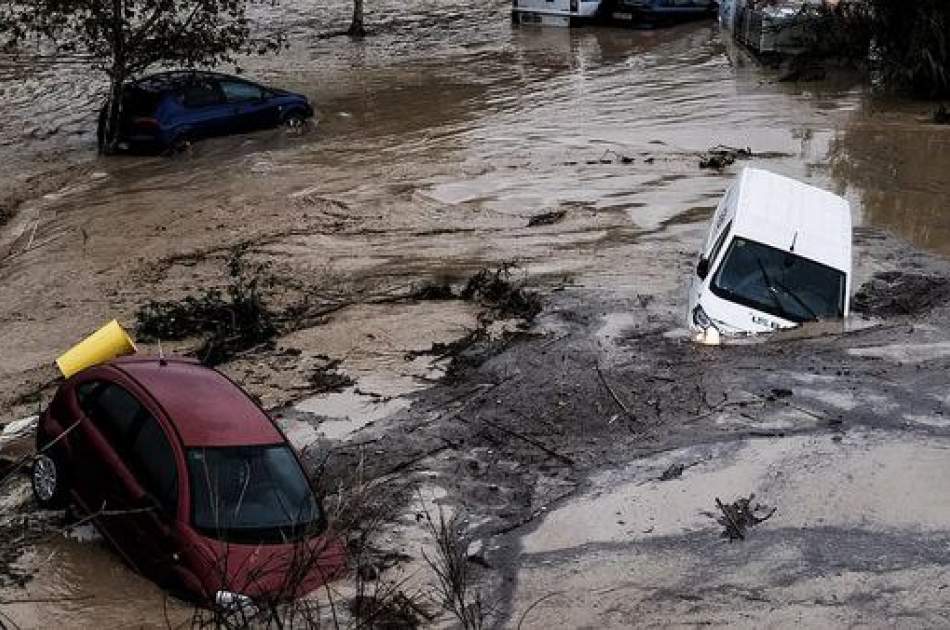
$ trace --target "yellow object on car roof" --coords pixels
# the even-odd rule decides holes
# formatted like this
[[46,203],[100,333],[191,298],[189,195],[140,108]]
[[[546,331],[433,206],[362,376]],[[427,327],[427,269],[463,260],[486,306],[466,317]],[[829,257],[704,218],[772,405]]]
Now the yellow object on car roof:
[[103,363],[119,356],[135,353],[137,349],[132,339],[116,320],[112,320],[59,357],[56,362],[64,377],[68,378],[86,368]]

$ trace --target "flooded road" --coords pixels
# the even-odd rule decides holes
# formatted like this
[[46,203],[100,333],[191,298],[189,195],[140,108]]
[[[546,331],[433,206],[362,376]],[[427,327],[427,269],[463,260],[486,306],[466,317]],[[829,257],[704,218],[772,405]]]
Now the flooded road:
[[[428,388],[436,365],[405,361],[406,354],[459,336],[476,325],[473,310],[459,304],[393,308],[359,303],[364,295],[380,296],[435,277],[460,281],[480,267],[516,259],[533,285],[547,289],[572,287],[613,308],[598,334],[601,345],[636,328],[671,331],[681,318],[676,300],[708,217],[735,171],[701,171],[697,154],[717,143],[753,149],[755,164],[841,192],[854,203],[856,224],[883,228],[934,253],[950,254],[950,150],[950,128],[925,124],[929,106],[883,99],[846,77],[802,85],[782,83],[725,42],[711,22],[655,31],[511,28],[507,2],[373,2],[367,17],[371,36],[362,42],[318,36],[346,26],[347,2],[326,4],[298,3],[278,9],[295,45],[277,59],[248,59],[244,65],[246,76],[308,94],[318,109],[317,125],[301,138],[274,131],[207,141],[174,158],[95,157],[93,125],[101,82],[76,63],[13,64],[0,59],[0,107],[7,123],[0,131],[0,157],[7,166],[0,198],[24,202],[0,235],[0,402],[3,422],[35,412],[34,392],[54,376],[50,362],[71,343],[114,316],[130,324],[138,307],[149,299],[174,299],[223,281],[225,254],[231,245],[250,244],[252,254],[317,299],[354,301],[323,326],[295,332],[280,342],[308,358],[329,354],[357,383],[347,390],[314,398],[287,384],[309,376],[272,358],[239,360],[224,369],[275,408],[295,401],[283,424],[293,440],[338,439],[393,414],[414,415],[405,396]],[[3,608],[22,627],[68,623],[112,626],[164,626],[160,592],[124,569],[100,542],[55,541],[21,560],[36,573],[28,594],[4,584],[0,599],[76,597],[65,604]],[[886,265],[900,264],[858,251],[858,281]],[[565,213],[556,225],[528,226],[532,216],[554,211]],[[627,313],[635,295],[655,302],[647,315]],[[513,611],[538,593],[532,582],[509,602]],[[876,466],[874,452],[854,460],[856,468]],[[802,421],[774,418],[773,431]],[[556,310],[545,331],[560,331]],[[98,587],[103,574],[122,587]],[[863,352],[900,352],[885,345]],[[571,388],[567,376],[557,392]]]

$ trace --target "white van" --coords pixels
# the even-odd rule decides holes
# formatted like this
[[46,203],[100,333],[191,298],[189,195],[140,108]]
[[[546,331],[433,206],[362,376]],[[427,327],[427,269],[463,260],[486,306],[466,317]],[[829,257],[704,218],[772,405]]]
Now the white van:
[[537,24],[561,26],[569,26],[576,23],[592,20],[599,16],[601,5],[601,0],[512,0],[512,17],[514,22],[524,24]]
[[717,339],[722,335],[771,332],[778,329],[794,327],[808,321],[842,319],[848,315],[852,264],[852,225],[849,202],[831,193],[761,169],[745,168],[726,193],[715,213],[697,266],[692,276],[689,297],[688,325],[702,337]]

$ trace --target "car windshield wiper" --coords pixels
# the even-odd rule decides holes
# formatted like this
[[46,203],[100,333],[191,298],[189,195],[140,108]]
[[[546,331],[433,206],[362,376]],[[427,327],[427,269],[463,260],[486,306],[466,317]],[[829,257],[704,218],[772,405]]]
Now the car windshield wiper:
[[778,297],[778,293],[774,287],[771,279],[760,257],[756,257],[756,261],[765,282],[766,287],[776,306],[784,314],[788,314]]
[[807,311],[811,318],[816,322],[819,318],[817,313],[794,292],[782,283],[776,280],[775,284],[786,294],[790,297],[805,310]]
[[784,316],[794,321],[800,318],[793,313],[790,313],[782,304],[778,297],[779,293],[776,286],[792,299],[808,313],[812,321],[817,321],[819,318],[816,312],[794,292],[781,282],[772,280],[760,258],[755,258],[761,272],[767,288],[775,303]]

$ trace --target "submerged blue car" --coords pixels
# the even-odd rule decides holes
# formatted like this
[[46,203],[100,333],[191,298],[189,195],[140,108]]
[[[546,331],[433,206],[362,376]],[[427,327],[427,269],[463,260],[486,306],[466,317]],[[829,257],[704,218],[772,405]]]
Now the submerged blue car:
[[[217,73],[193,71],[175,71],[152,75],[125,85],[119,128],[118,148],[124,150],[162,151],[179,147],[190,141],[206,137],[236,133],[277,126],[300,127],[314,114],[313,109],[305,96],[282,90],[263,86],[241,78]],[[99,118],[98,137],[100,150],[104,149],[107,109],[104,105]]]

